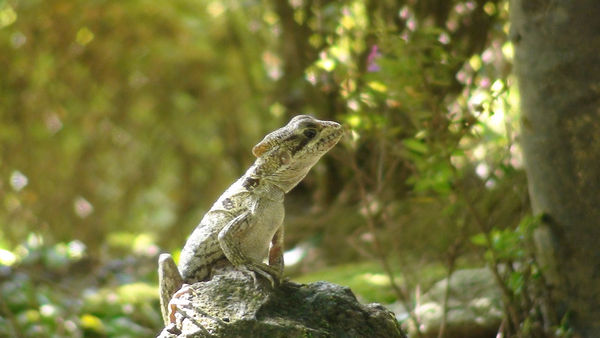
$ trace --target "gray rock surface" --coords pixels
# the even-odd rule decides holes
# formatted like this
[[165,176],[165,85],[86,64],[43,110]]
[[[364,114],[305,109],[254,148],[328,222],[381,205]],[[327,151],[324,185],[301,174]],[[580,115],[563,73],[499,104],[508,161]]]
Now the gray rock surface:
[[232,269],[227,269],[220,272],[209,281],[196,283],[169,304],[170,308],[174,309],[173,322],[160,333],[159,337],[406,337],[392,313],[379,304],[361,305],[349,288],[326,282],[317,282],[309,284],[300,284],[285,282],[278,288],[272,289],[268,282],[259,277],[255,283],[252,274]]
[[[475,338],[496,337],[502,318],[501,292],[495,282],[491,272],[486,268],[479,269],[468,269],[455,271],[450,278],[450,286],[446,329],[444,337],[451,338]],[[437,337],[442,320],[443,308],[443,301],[446,290],[448,279],[443,279],[435,284],[428,292],[424,294],[419,305],[415,310],[415,314],[419,318],[421,334],[425,337]],[[407,321],[408,330],[411,336],[416,336],[416,329],[410,326],[410,321]]]

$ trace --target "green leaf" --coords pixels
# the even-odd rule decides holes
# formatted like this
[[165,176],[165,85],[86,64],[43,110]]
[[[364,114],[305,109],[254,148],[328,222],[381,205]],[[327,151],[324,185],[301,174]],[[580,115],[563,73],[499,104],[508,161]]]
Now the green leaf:
[[412,152],[419,154],[425,154],[428,152],[428,148],[426,144],[422,141],[415,139],[406,139],[402,141],[402,142],[405,148]]
[[82,327],[88,330],[93,331],[99,333],[103,333],[105,330],[105,326],[101,319],[91,314],[84,314],[80,317],[81,325]]
[[471,237],[470,239],[473,244],[480,246],[487,246],[487,241],[486,237],[484,233],[480,233]]
[[523,273],[517,272],[512,272],[510,276],[507,284],[509,288],[515,292],[515,294],[520,294],[522,290],[524,283],[524,277]]

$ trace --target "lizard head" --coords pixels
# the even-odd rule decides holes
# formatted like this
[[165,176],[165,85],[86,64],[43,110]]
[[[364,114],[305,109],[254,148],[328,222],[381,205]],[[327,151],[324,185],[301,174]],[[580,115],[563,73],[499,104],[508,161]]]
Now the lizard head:
[[338,122],[319,120],[307,115],[300,115],[295,117],[285,126],[269,134],[253,148],[253,153],[257,158],[257,170],[270,181],[279,186],[286,192],[290,190],[305,177],[312,166],[339,141],[343,134],[343,127]]

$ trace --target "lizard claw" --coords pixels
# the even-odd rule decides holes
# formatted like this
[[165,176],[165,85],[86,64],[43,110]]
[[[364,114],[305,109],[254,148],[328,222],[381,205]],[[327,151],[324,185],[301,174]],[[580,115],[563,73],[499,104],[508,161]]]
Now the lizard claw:
[[168,305],[168,314],[167,312],[168,319],[168,323],[175,323],[176,321],[175,317],[175,313],[178,307],[186,303],[181,300],[180,297],[188,293],[195,293],[189,284],[183,284],[181,288],[173,295],[171,300]]
[[259,263],[248,263],[243,266],[243,270],[251,272],[254,280],[255,286],[258,282],[256,276],[257,273],[269,281],[271,286],[274,288],[280,283],[280,273],[275,269],[265,264]]

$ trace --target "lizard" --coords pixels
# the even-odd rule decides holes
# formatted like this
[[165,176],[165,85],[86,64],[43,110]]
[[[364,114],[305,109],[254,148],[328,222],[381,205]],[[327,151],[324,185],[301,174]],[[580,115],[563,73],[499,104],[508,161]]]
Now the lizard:
[[320,120],[308,115],[298,115],[291,119],[287,125],[268,134],[258,144],[253,147],[252,152],[256,159],[252,166],[220,196],[188,238],[181,252],[179,266],[176,266],[170,254],[160,254],[158,263],[159,289],[162,316],[166,326],[169,324],[169,302],[173,296],[183,285],[208,280],[211,276],[211,269],[220,264],[230,264],[238,269],[252,272],[255,279],[257,274],[267,279],[273,287],[281,282],[284,267],[283,254],[283,243],[284,195],[294,188],[308,173],[321,157],[337,144],[343,134],[343,127],[337,122]]

